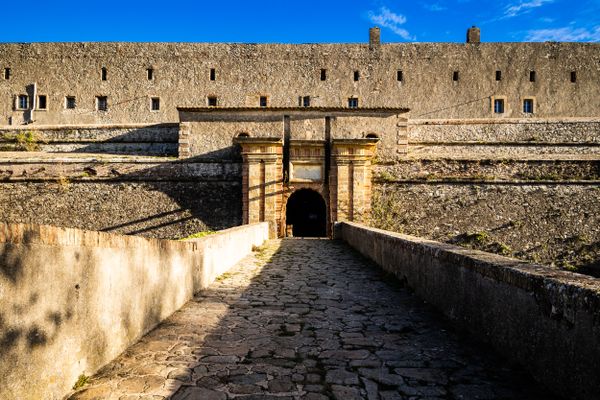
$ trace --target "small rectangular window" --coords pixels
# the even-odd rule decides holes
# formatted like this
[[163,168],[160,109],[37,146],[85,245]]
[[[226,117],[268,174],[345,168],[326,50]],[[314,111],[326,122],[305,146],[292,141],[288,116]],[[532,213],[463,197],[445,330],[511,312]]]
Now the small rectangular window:
[[303,107],[310,107],[310,100],[311,102],[310,96],[304,96],[302,99],[302,103]]
[[102,81],[106,81],[107,79],[107,69],[104,67],[102,67],[101,72],[101,79]]
[[348,101],[348,107],[351,108],[358,108],[358,98],[349,98]]
[[151,98],[151,109],[152,111],[156,111],[160,110],[160,98],[156,97],[152,97],[154,98]]
[[207,100],[208,102],[208,106],[211,107],[216,107],[217,105],[217,97],[215,96],[209,96]]
[[260,96],[259,103],[260,107],[267,107],[268,102],[268,98],[265,96]]
[[533,113],[534,111],[534,106],[533,99],[524,99],[523,102],[523,112],[526,113]]
[[76,98],[73,96],[67,96],[65,99],[65,108],[68,109],[75,109],[76,107]]
[[17,101],[17,109],[23,110],[28,109],[28,104],[29,106],[28,96],[26,95],[19,95]]
[[39,95],[38,97],[38,101],[37,108],[40,110],[46,110],[47,108],[47,96],[45,95]]
[[149,80],[153,80],[154,76],[153,72],[154,72],[153,68],[148,68],[147,71],[147,79]]
[[495,99],[494,102],[494,113],[495,113],[499,114],[504,113],[504,100],[502,99]]
[[210,71],[210,79],[211,81],[215,81],[216,79],[216,70],[215,68],[211,68]]
[[454,71],[452,77],[453,81],[458,81],[459,79],[459,71]]
[[577,76],[576,71],[571,71],[570,76],[570,80],[573,84],[574,83],[577,81]]
[[4,79],[6,80],[10,79],[10,76],[11,72],[10,68],[4,68]]
[[107,97],[105,96],[97,96],[96,99],[96,106],[98,111],[106,111],[108,110],[108,106]]
[[320,76],[321,81],[325,81],[327,78],[327,70],[325,69],[321,69]]
[[500,70],[497,70],[495,73],[495,80],[497,81],[501,81],[502,77],[502,74]]
[[353,77],[354,81],[359,81],[360,77],[360,72],[358,71],[354,71],[354,75]]
[[397,73],[397,81],[403,81],[403,72],[402,70],[398,70]]
[[536,80],[536,72],[534,71],[530,71],[529,77],[529,81],[531,82],[535,82]]

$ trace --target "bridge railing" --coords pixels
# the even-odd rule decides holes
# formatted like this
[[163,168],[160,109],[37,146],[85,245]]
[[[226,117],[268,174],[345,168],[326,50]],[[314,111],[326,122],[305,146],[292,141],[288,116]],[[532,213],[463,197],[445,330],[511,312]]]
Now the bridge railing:
[[436,307],[458,327],[481,341],[489,343],[504,356],[528,369],[534,378],[556,393],[568,398],[588,399],[600,398],[600,295],[600,279],[550,268],[542,265],[530,264],[506,257],[368,227],[353,223],[336,223],[334,237],[343,240],[384,269],[393,274],[420,297]]
[[70,391],[80,375],[91,375],[122,352],[187,302],[198,291],[204,288],[268,238],[268,223],[262,223],[242,226],[221,231],[203,238],[186,241],[171,241],[46,226],[0,223],[0,398],[4,400],[61,398]]

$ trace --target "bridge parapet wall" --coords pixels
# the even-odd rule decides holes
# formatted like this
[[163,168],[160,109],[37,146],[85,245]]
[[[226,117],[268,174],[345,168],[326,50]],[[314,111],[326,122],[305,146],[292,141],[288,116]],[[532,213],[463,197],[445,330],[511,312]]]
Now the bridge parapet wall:
[[478,339],[492,345],[502,354],[527,368],[535,378],[555,392],[567,398],[587,399],[600,397],[600,376],[597,372],[600,367],[600,280],[586,276],[554,269],[542,265],[528,264],[514,259],[360,225],[343,221],[335,225],[335,237],[345,241],[414,290],[415,294],[432,304],[459,327]]
[[228,229],[202,238],[183,241],[170,241],[47,226],[0,223],[0,368],[0,398],[8,400],[47,399],[61,398],[68,393],[81,374],[89,376],[118,355],[188,301],[195,293],[204,288],[268,238],[268,223],[260,223]]

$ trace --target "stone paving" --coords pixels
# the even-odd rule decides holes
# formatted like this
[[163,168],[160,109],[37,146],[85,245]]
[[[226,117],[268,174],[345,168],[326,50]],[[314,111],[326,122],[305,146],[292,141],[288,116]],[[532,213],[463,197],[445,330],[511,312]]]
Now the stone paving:
[[550,399],[523,372],[509,368],[488,350],[472,345],[451,331],[435,312],[342,243],[323,239],[287,239],[271,241],[217,280],[211,288],[199,295],[92,378],[84,387],[71,396],[72,400],[107,399],[131,400],[152,399],[193,400],[258,399],[366,399],[371,400],[420,399]]

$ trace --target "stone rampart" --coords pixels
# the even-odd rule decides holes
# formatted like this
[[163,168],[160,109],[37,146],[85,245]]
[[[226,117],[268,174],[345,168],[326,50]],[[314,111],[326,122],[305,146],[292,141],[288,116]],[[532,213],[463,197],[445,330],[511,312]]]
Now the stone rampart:
[[600,397],[600,376],[597,372],[600,367],[600,283],[596,279],[577,274],[555,270],[539,265],[528,264],[509,258],[432,241],[344,222],[336,225],[335,236],[342,239],[414,290],[417,295],[433,305],[462,330],[467,331],[477,339],[491,344],[502,354],[527,368],[537,380],[565,398],[588,399]]
[[268,238],[268,224],[262,223],[237,227],[198,239],[177,242],[44,226],[1,223],[0,228],[0,365],[0,398],[7,400],[57,399],[68,393],[81,374],[90,375],[115,357],[188,301],[193,294],[206,287],[219,275],[223,273]]

